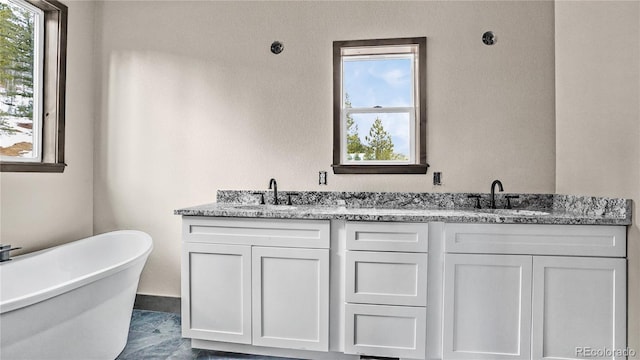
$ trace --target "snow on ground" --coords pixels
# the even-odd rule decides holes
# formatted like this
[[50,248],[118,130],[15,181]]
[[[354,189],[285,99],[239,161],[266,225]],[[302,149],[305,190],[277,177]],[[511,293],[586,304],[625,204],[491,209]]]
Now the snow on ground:
[[[3,116],[2,118],[11,129],[16,131],[11,133],[0,132],[0,147],[6,148],[21,142],[33,143],[33,130],[24,127],[24,124],[28,126],[32,125],[32,119],[27,118],[8,116]],[[32,155],[30,151],[21,154],[22,157],[31,157]],[[23,123],[23,126],[18,125]]]

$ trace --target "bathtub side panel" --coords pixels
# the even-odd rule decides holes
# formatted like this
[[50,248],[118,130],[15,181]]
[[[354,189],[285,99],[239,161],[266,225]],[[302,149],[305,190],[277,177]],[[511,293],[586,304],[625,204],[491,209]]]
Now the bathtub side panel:
[[53,358],[58,359],[77,359],[82,360],[91,358],[110,359],[117,357],[126,344],[129,325],[140,273],[147,258],[141,258],[133,266],[95,282],[41,302],[0,315],[0,358],[13,359]]

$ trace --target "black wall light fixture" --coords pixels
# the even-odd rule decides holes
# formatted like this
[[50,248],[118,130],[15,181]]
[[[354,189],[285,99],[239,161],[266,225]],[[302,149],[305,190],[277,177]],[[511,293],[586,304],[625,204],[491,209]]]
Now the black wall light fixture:
[[496,38],[493,32],[492,31],[488,31],[484,33],[482,37],[482,40],[485,45],[494,45],[496,42]]
[[279,54],[284,51],[284,46],[282,42],[278,41],[274,41],[271,45],[271,52],[274,54]]

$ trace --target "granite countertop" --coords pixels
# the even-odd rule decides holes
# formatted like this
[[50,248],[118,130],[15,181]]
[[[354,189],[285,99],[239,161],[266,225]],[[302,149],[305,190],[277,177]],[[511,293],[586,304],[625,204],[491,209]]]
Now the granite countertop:
[[[190,216],[232,217],[287,219],[328,219],[366,221],[447,222],[464,223],[493,223],[548,224],[627,225],[631,224],[631,201],[626,199],[548,194],[517,194],[519,198],[511,200],[514,209],[488,209],[489,194],[480,194],[482,198],[482,209],[474,209],[475,199],[470,199],[467,193],[405,193],[329,192],[296,192],[292,199],[293,205],[258,205],[260,196],[254,195],[256,191],[238,190],[220,190],[217,194],[217,202],[174,210],[175,215]],[[515,194],[496,194],[496,205],[503,208],[506,201],[504,196]],[[279,203],[284,204],[287,200],[287,192],[280,192]],[[272,192],[263,192],[267,201],[272,200]]]

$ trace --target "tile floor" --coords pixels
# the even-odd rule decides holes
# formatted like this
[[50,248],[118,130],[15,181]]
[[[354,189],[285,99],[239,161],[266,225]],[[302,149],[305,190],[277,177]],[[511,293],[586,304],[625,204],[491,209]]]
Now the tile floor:
[[180,314],[134,309],[131,321],[127,345],[116,360],[188,360],[192,359],[203,360],[237,360],[244,359],[285,360],[284,358],[228,353],[197,349],[192,349],[190,339],[182,339],[181,334],[181,323]]

